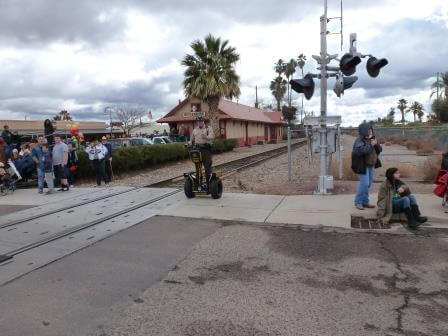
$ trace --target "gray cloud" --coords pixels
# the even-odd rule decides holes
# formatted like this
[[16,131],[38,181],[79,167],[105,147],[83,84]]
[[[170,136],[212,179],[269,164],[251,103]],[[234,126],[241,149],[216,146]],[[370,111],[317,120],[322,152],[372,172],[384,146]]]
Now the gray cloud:
[[[78,0],[74,1],[68,0],[26,0],[22,1],[8,0],[1,0],[0,5],[0,39],[5,43],[18,43],[31,46],[53,41],[71,42],[76,41],[86,41],[94,43],[101,43],[116,37],[121,34],[126,22],[115,0],[102,1]],[[99,16],[103,14],[103,19]]]
[[[273,24],[296,22],[320,15],[322,11],[322,1],[288,1],[268,0],[264,1],[250,0],[244,2],[233,0],[222,2],[206,0],[189,1],[181,0],[122,1],[116,0],[0,0],[0,46],[25,51],[22,58],[0,62],[2,85],[0,92],[0,115],[5,116],[11,113],[40,117],[55,113],[69,100],[81,106],[71,112],[79,119],[106,118],[98,106],[127,102],[147,105],[159,114],[166,113],[181,97],[182,72],[161,75],[150,80],[136,80],[125,83],[119,88],[114,84],[97,84],[87,74],[81,73],[80,85],[67,85],[77,73],[70,70],[70,64],[61,59],[68,69],[66,73],[47,76],[40,68],[33,51],[45,50],[54,41],[66,43],[81,42],[85,44],[83,52],[95,54],[97,47],[123,43],[128,25],[126,14],[128,10],[142,11],[170,31],[169,37],[159,45],[154,45],[144,67],[145,73],[158,69],[174,60],[179,61],[186,52],[190,52],[189,45],[193,39],[201,38],[210,32],[222,36],[235,24],[268,26]],[[365,74],[365,61],[357,74],[360,78],[354,87],[366,89],[365,97],[358,101],[342,99],[339,104],[352,107],[379,98],[385,98],[401,94],[412,94],[428,87],[428,80],[437,71],[445,71],[443,62],[448,59],[447,26],[441,22],[404,19],[380,28],[384,33],[367,41],[358,41],[361,51],[388,58],[390,63],[377,79],[372,79]],[[272,102],[267,83],[255,83],[256,77],[241,78],[248,102],[252,105],[253,87],[258,84],[260,96],[265,102]],[[345,0],[345,7],[353,9],[380,5],[387,1]],[[265,41],[252,40],[248,35],[246,44],[252,47],[268,47]],[[306,68],[315,71],[315,61],[309,61]],[[337,13],[337,1],[330,1],[332,11]],[[270,68],[261,71],[274,71]],[[320,91],[316,88],[316,97]]]
[[359,70],[360,78],[356,86],[366,88],[368,98],[375,98],[387,95],[396,95],[398,90],[427,89],[427,80],[435,76],[436,72],[446,70],[445,60],[448,59],[448,45],[446,41],[448,34],[448,28],[444,22],[405,19],[383,28],[384,33],[368,42],[368,52],[389,59],[389,65],[385,67],[379,77],[375,79],[368,77],[364,68]]
[[[235,22],[245,24],[270,24],[279,22],[298,21],[307,16],[322,12],[322,3],[307,1],[282,1],[280,6],[278,0],[266,0],[262,2],[258,0],[230,0],[225,2],[205,0],[188,1],[182,0],[153,0],[149,1],[133,0],[124,1],[114,0],[1,0],[0,5],[0,41],[7,43],[19,43],[23,45],[31,45],[40,44],[52,41],[83,41],[96,45],[119,38],[126,27],[125,15],[128,9],[142,10],[151,15],[158,16],[163,24],[176,26],[181,24],[184,33],[211,31]],[[345,0],[345,6],[354,8],[378,5],[386,0],[377,1],[373,4],[366,0]],[[335,11],[338,6],[332,5]]]

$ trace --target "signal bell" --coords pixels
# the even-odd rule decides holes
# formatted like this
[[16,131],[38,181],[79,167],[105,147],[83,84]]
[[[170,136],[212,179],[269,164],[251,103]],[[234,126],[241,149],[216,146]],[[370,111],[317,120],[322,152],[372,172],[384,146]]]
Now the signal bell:
[[354,56],[349,53],[347,53],[341,58],[340,63],[340,69],[343,74],[347,76],[350,76],[356,72],[356,66],[361,63],[361,58],[358,56]]
[[314,93],[315,84],[313,78],[311,74],[307,74],[303,79],[296,79],[290,80],[291,87],[295,92],[304,94],[306,99],[309,100],[311,99]]
[[382,67],[386,66],[388,64],[388,60],[384,58],[380,59],[378,59],[375,57],[370,57],[368,61],[367,62],[367,71],[370,76],[374,78],[378,76]]

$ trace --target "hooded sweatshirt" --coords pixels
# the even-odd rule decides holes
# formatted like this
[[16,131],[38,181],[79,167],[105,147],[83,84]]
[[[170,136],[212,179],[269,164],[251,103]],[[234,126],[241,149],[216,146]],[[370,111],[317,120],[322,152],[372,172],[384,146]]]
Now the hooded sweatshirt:
[[369,130],[372,127],[367,123],[363,123],[358,127],[359,135],[355,142],[353,146],[352,155],[352,170],[357,174],[366,174],[367,168],[367,159],[374,149],[374,148],[367,139]]

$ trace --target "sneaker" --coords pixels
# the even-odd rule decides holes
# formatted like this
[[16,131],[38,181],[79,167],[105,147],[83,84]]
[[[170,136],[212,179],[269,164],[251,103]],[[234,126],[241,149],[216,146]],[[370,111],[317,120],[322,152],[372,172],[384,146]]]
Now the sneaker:
[[71,185],[68,187],[73,188],[74,188],[74,185]]
[[364,210],[364,206],[360,204],[354,206],[359,210]]
[[38,194],[43,194],[43,189],[39,189],[38,192]]
[[65,191],[63,187],[57,190],[58,191]]
[[45,194],[46,195],[50,195],[55,193],[54,189],[52,189],[48,190]]

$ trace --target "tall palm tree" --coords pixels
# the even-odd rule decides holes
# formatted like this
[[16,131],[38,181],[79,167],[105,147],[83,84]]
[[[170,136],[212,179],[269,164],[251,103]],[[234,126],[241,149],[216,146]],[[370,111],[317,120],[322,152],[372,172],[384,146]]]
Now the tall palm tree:
[[297,61],[293,59],[289,59],[291,60],[286,64],[285,71],[285,76],[287,79],[287,92],[288,106],[291,107],[292,101],[292,92],[290,88],[290,78],[294,75],[295,71],[296,73]]
[[273,80],[271,81],[270,88],[273,95],[277,103],[277,111],[281,111],[281,102],[283,99],[287,89],[287,81],[280,76],[278,76]]
[[280,76],[282,76],[285,72],[287,64],[281,59],[279,59],[274,65],[274,69],[276,73]]
[[209,34],[204,39],[204,41],[196,40],[190,45],[195,54],[187,54],[182,61],[182,65],[186,67],[183,84],[185,93],[188,98],[198,98],[207,103],[209,110],[211,125],[215,134],[219,134],[219,112],[218,107],[221,98],[231,99],[240,95],[239,78],[235,70],[235,64],[239,59],[239,55],[234,47],[229,46],[228,40],[223,41]]
[[[297,64],[301,70],[302,76],[302,78],[304,78],[304,74],[303,69],[305,65],[307,59],[305,55],[302,53],[298,56],[297,60]],[[301,95],[301,113],[300,111],[301,119],[301,124],[303,121],[303,95]]]
[[402,99],[399,100],[397,107],[400,110],[402,117],[401,123],[405,123],[405,113],[407,113],[407,100],[402,98]]
[[[420,113],[422,113],[424,109],[423,105],[417,101],[415,101],[408,109],[408,111],[412,112],[414,117],[414,122],[416,121],[417,115],[418,117]],[[420,119],[421,121],[421,119],[419,116]]]
[[448,99],[448,72],[444,72],[446,73],[441,73],[441,76],[432,84],[432,88],[431,97],[436,94],[437,94],[438,90],[440,92],[440,96],[435,98],[439,99],[443,97],[444,95],[445,99]]

